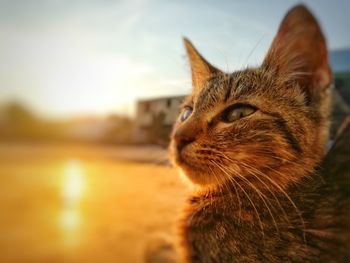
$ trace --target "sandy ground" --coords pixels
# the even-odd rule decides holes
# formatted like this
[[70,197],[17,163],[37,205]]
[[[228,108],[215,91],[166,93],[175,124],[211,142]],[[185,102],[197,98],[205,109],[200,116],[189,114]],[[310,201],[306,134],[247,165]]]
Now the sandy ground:
[[186,197],[187,189],[171,167],[157,164],[165,161],[165,150],[153,147],[133,148],[125,147],[121,148],[86,145],[19,145],[1,144],[0,152],[0,262],[142,262],[145,247],[149,239],[156,233],[174,234],[174,226]]

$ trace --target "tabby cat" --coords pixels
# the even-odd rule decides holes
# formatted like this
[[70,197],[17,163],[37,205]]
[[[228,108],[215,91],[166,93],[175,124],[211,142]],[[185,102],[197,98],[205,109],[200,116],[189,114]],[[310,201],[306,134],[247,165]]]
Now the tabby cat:
[[187,39],[184,40],[190,62],[193,91],[185,100],[179,118],[174,127],[170,149],[174,164],[196,187],[186,206],[180,225],[180,245],[183,261],[189,262],[350,262],[350,214],[349,195],[350,179],[343,180],[341,184],[319,167],[325,154],[325,147],[328,137],[332,75],[329,64],[325,39],[315,18],[305,6],[299,5],[290,10],[285,17],[261,66],[232,73],[225,73],[207,62]]

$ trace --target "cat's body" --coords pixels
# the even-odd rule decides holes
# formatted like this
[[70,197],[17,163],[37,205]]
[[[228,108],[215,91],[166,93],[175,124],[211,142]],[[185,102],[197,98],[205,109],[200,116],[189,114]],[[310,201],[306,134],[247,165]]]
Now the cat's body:
[[192,70],[193,92],[185,101],[182,114],[174,129],[171,147],[174,163],[190,180],[201,187],[189,200],[180,224],[181,251],[185,262],[348,262],[350,250],[350,176],[337,178],[332,171],[326,170],[319,171],[319,166],[324,156],[328,133],[330,89],[332,79],[324,37],[315,19],[304,6],[297,6],[287,14],[261,67],[230,74],[224,73],[208,63],[187,40],[185,42]]
[[[181,235],[182,245],[185,249],[184,254],[186,262],[288,262],[350,262],[350,176],[345,177],[343,173],[337,174],[330,170],[325,170],[322,174],[324,181],[317,174],[311,177],[301,185],[289,188],[286,192],[292,199],[293,205],[283,193],[274,192],[275,197],[267,191],[263,192],[272,213],[270,213],[262,199],[256,192],[251,190],[243,183],[246,193],[239,189],[228,189],[218,193],[200,193],[191,197],[187,205],[181,227]],[[345,169],[348,161],[341,163],[336,169]],[[340,164],[333,161],[327,164],[331,166]],[[258,214],[255,211],[251,202],[253,202]],[[331,176],[327,176],[326,172],[331,172]],[[350,129],[348,129],[348,137],[350,137]],[[245,194],[249,194],[249,200]]]

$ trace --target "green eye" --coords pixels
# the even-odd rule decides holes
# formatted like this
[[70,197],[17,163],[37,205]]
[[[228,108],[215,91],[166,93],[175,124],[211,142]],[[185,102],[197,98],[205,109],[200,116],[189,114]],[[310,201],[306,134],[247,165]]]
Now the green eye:
[[240,119],[248,116],[252,114],[256,111],[256,108],[252,106],[245,104],[235,104],[235,105],[228,107],[223,113],[222,117],[222,121],[227,122],[233,122]]
[[181,115],[181,121],[185,121],[192,113],[193,109],[191,107],[187,106],[186,106],[183,111]]

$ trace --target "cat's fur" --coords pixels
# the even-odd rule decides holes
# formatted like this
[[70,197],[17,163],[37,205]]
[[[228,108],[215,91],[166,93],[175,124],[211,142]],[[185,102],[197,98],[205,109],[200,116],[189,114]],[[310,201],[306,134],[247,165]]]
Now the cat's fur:
[[[329,125],[330,88],[332,80],[325,39],[315,18],[304,6],[299,5],[288,11],[261,67],[247,69],[229,74],[221,71],[207,62],[187,39],[185,43],[191,65],[193,92],[184,102],[184,109],[194,109],[188,118],[180,117],[174,128],[170,147],[174,163],[188,179],[200,188],[188,201],[180,227],[182,258],[187,262],[345,262],[350,261],[350,212],[348,187],[350,179],[342,181],[342,185],[330,175],[319,172],[318,167],[324,157]],[[253,105],[256,110],[253,114],[229,123],[222,121],[222,115],[228,107],[236,103]]]

